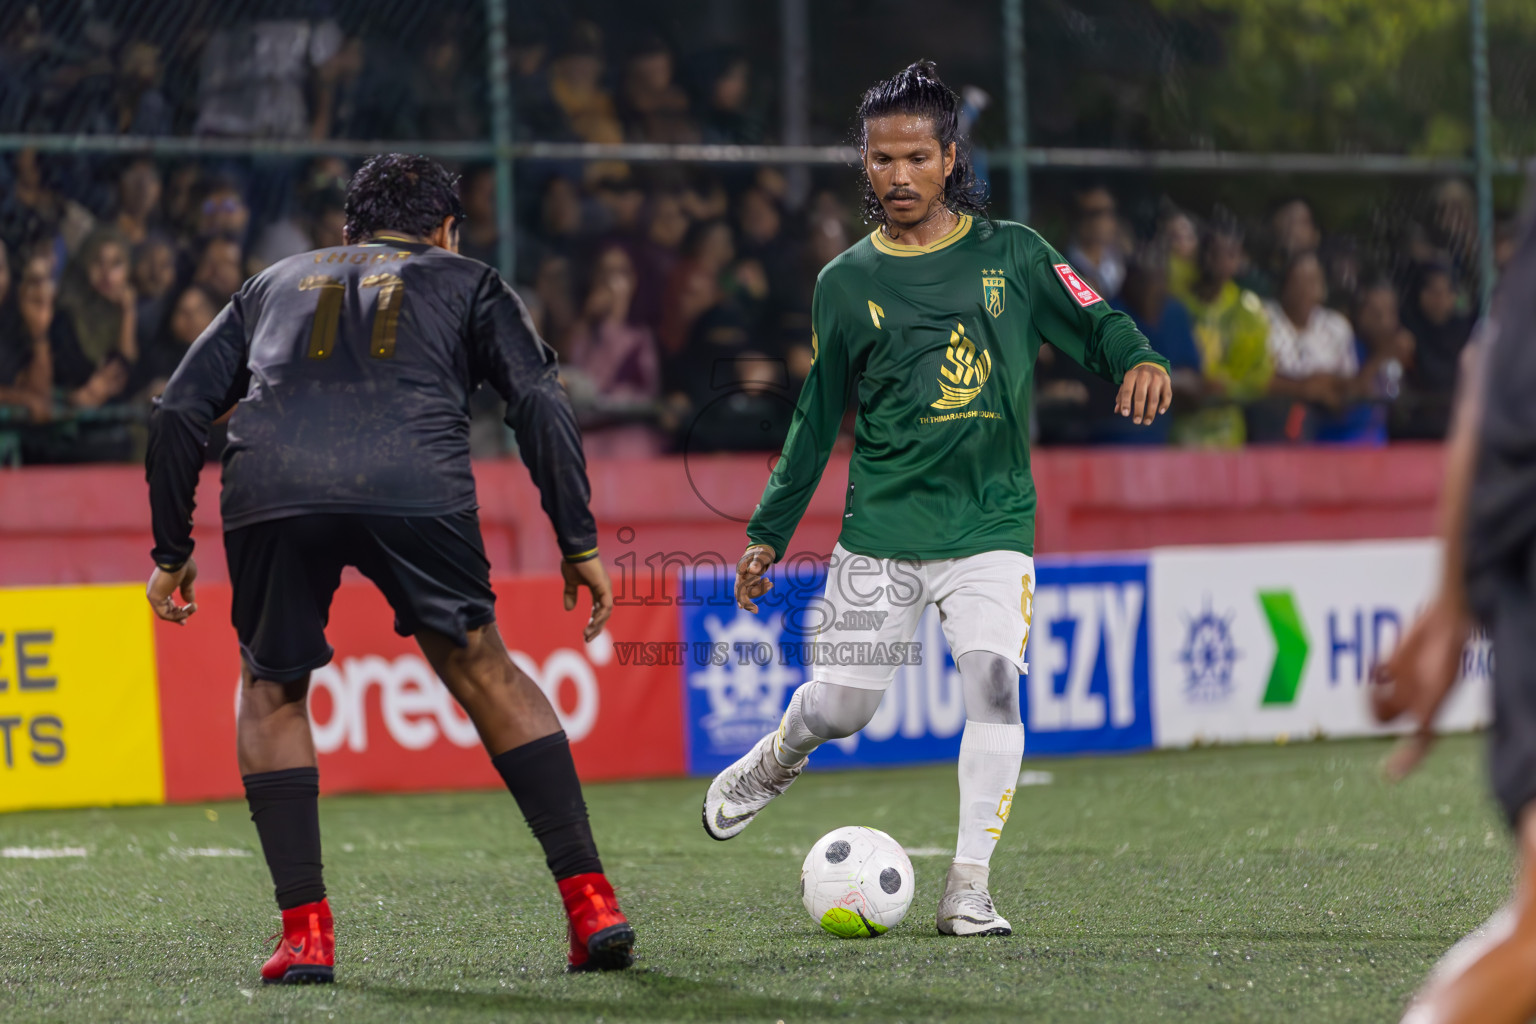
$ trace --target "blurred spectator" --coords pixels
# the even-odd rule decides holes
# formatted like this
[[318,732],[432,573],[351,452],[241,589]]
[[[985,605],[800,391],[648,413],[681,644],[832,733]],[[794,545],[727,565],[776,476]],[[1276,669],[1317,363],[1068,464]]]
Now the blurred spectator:
[[1465,181],[1453,178],[1444,181],[1435,188],[1428,240],[1434,249],[1433,255],[1421,262],[1438,262],[1448,266],[1452,290],[1477,295],[1480,281],[1476,201],[1475,193]]
[[192,276],[192,282],[206,288],[218,298],[221,306],[241,287],[247,277],[242,268],[240,245],[227,236],[217,235],[205,240],[200,251]]
[[636,141],[663,143],[697,142],[700,133],[690,117],[688,95],[674,82],[675,66],[672,51],[658,36],[643,36],[632,49],[625,65],[621,95],[622,118],[630,138]]
[[604,70],[601,34],[591,22],[582,21],[575,25],[564,47],[549,65],[549,90],[551,98],[565,119],[570,132],[577,140],[595,143],[615,143],[623,141],[623,132],[612,97],[603,86]]
[[621,246],[611,244],[599,253],[582,312],[566,344],[565,365],[580,383],[570,382],[572,397],[582,415],[584,445],[589,457],[647,457],[661,453],[662,443],[656,431],[643,421],[655,415],[661,387],[659,359],[654,337],[648,328],[629,323],[630,303],[635,293],[636,275],[629,256]]
[[1129,314],[1157,352],[1166,357],[1171,365],[1175,394],[1197,394],[1202,390],[1200,354],[1195,342],[1191,316],[1185,304],[1169,294],[1167,265],[1154,249],[1128,263],[1121,294],[1110,305]]
[[637,273],[637,292],[631,307],[630,322],[647,327],[655,334],[659,335],[663,314],[666,287],[678,262],[682,245],[690,225],[677,192],[661,191],[651,194],[644,216],[645,228],[643,236],[633,243],[631,256]]
[[34,149],[16,151],[12,159],[12,175],[9,189],[0,192],[0,233],[13,245],[43,240],[49,247],[55,266],[62,267],[68,256],[94,226],[94,219],[82,204],[56,190],[46,174],[44,160]]
[[159,46],[142,39],[133,39],[123,45],[119,56],[115,86],[112,95],[112,120],[105,125],[93,126],[93,130],[110,134],[145,135],[168,135],[173,127],[171,106],[159,89],[162,72]]
[[540,208],[542,241],[550,251],[568,258],[577,255],[584,242],[583,229],[584,215],[580,190],[572,180],[562,176],[553,176],[546,183]]
[[675,268],[666,286],[659,338],[664,354],[677,355],[687,344],[695,322],[702,313],[725,299],[721,284],[726,270],[736,257],[730,226],[719,219],[692,224],[684,241],[681,260]]
[[142,244],[157,221],[162,189],[162,180],[158,169],[152,160],[140,158],[128,163],[120,173],[117,184],[117,212],[113,224],[130,245]]
[[1359,368],[1354,346],[1353,332],[1347,319],[1322,305],[1327,295],[1323,269],[1314,251],[1294,252],[1283,268],[1279,282],[1279,298],[1264,303],[1269,317],[1268,346],[1275,373],[1270,392],[1337,409],[1343,404]]
[[155,337],[160,331],[177,278],[175,249],[169,240],[155,234],[134,249],[130,280],[138,298],[137,321],[140,352],[144,350],[146,341]]
[[197,236],[201,214],[199,205],[204,189],[201,164],[189,161],[173,167],[166,177],[163,190],[163,205],[165,221],[180,243],[188,241]]
[[1203,386],[1193,409],[1178,415],[1173,426],[1173,436],[1179,443],[1226,447],[1241,445],[1249,433],[1241,405],[1266,395],[1274,369],[1267,348],[1268,322],[1261,300],[1252,292],[1242,288],[1233,280],[1246,261],[1241,236],[1230,226],[1212,226],[1202,238],[1199,251],[1200,274],[1187,295],[1181,297],[1193,317],[1195,341],[1200,352]]
[[1118,217],[1114,198],[1106,188],[1095,186],[1078,193],[1075,198],[1076,207],[1072,237],[1065,254],[1068,261],[1105,299],[1113,299],[1119,292],[1125,276],[1125,256],[1120,247]]
[[411,92],[416,108],[414,136],[430,140],[465,140],[485,138],[484,107],[484,85],[469,73],[460,41],[461,32],[452,28],[443,31],[426,46],[422,61],[416,71]]
[[98,228],[83,242],[75,260],[67,267],[58,297],[59,310],[69,321],[83,354],[93,366],[103,366],[114,356],[130,368],[138,359],[137,318],[137,296],[130,279],[129,247],[123,236],[113,228]]
[[496,216],[496,189],[493,165],[477,164],[463,171],[460,187],[461,204],[465,214],[465,221],[460,230],[460,253],[494,267],[498,263],[499,234]]
[[216,178],[207,183],[197,206],[196,237],[204,240],[216,236],[243,242],[250,222],[250,212],[239,186],[234,180],[227,178]]
[[542,321],[539,325],[541,335],[558,350],[563,349],[565,340],[574,326],[578,312],[574,296],[572,260],[556,254],[548,254],[540,259],[535,275],[533,291]]
[[315,249],[342,245],[342,231],[345,222],[344,207],[347,170],[345,162],[333,157],[322,157],[310,161],[297,183],[291,203],[293,208],[289,215],[262,228],[246,258],[245,269],[247,275],[253,275],[285,258]]
[[[18,286],[13,295],[9,255],[4,243],[0,241],[0,405],[23,410],[32,422],[46,422],[52,415],[51,377],[48,324],[52,316],[51,273],[45,258],[38,261],[40,276],[46,278],[46,288],[38,291]],[[45,296],[46,312],[38,306],[39,296]],[[28,269],[24,258],[20,269],[24,275]]]
[[1311,204],[1301,196],[1292,196],[1282,200],[1273,207],[1270,220],[1276,254],[1279,258],[1277,266],[1281,267],[1293,257],[1305,252],[1317,251],[1322,240]]
[[1356,295],[1354,321],[1357,357],[1362,364],[1355,391],[1363,398],[1390,401],[1396,399],[1401,392],[1404,369],[1413,359],[1415,345],[1413,336],[1401,323],[1398,297],[1395,287],[1388,280],[1380,280],[1364,286]]
[[190,347],[212,322],[223,304],[218,297],[204,287],[194,284],[183,289],[175,296],[161,332],[146,346],[142,363],[136,374],[136,391],[143,389],[147,397],[158,396]]
[[1436,439],[1445,436],[1454,392],[1460,355],[1471,334],[1472,318],[1458,312],[1458,296],[1453,285],[1452,270],[1448,265],[1431,263],[1418,267],[1405,298],[1402,320],[1415,339],[1413,358],[1407,370],[1404,392],[1399,411],[1393,422],[1393,436]]
[[1186,212],[1171,206],[1160,218],[1155,243],[1158,250],[1165,254],[1167,265],[1167,281],[1169,293],[1175,296],[1187,295],[1199,276],[1199,232],[1193,217]]
[[745,55],[736,51],[724,51],[706,60],[703,75],[701,130],[701,142],[718,144],[754,144],[762,141],[761,125],[749,110],[751,70]]
[[329,20],[314,22],[298,18],[252,21],[214,30],[203,47],[196,133],[207,136],[308,138],[320,116],[319,110],[312,112],[306,95],[315,69],[331,60],[340,51],[345,38],[337,23]]
[[1279,299],[1265,303],[1270,317],[1269,349],[1276,369],[1270,392],[1278,397],[1300,399],[1316,407],[1310,411],[1310,435],[1319,442],[1382,443],[1386,440],[1384,410],[1374,405],[1350,405],[1363,388],[1352,326],[1343,315],[1323,305],[1328,292],[1321,264],[1315,253],[1304,251],[1292,255],[1281,274]]
[[411,80],[399,70],[407,58],[393,46],[379,41],[366,42],[360,37],[346,38],[333,56],[316,67],[314,77],[314,115],[310,129],[312,138],[391,139],[420,136],[413,118],[415,112]]
[[638,183],[628,177],[603,179],[597,183],[594,195],[601,233],[627,240],[635,237],[641,231],[641,218],[645,208],[645,193]]
[[53,391],[58,388],[69,406],[88,409],[99,407],[122,393],[128,378],[128,368],[122,356],[112,356],[97,365],[82,350],[69,317],[59,312],[51,256],[46,248],[39,247],[25,253],[18,262],[18,272],[11,300],[0,307],[0,385],[20,389],[43,399],[18,396],[36,422],[51,417]]
[[[740,256],[761,269],[763,291],[756,347],[767,354],[783,356],[803,325],[798,313],[808,313],[809,302],[801,303],[797,287],[800,274],[801,247],[786,237],[783,228],[783,215],[778,203],[766,190],[753,186],[743,193],[738,203],[738,222],[740,230]],[[744,274],[750,278],[755,271],[744,267]]]

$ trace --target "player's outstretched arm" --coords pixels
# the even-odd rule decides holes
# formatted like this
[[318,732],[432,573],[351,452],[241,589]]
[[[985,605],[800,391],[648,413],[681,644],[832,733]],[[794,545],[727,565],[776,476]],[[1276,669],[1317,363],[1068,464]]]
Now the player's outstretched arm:
[[606,624],[613,607],[611,584],[597,554],[595,521],[589,508],[590,488],[578,425],[559,376],[555,352],[537,335],[521,302],[496,272],[488,270],[479,284],[475,298],[470,346],[473,372],[477,381],[488,381],[508,403],[505,421],[514,430],[522,458],[541,496],[541,504],[553,527],[563,557],[562,574],[565,580],[565,609],[574,609],[579,588],[586,587],[592,594],[593,608],[583,635],[590,642]]
[[1115,414],[1132,418],[1137,425],[1147,425],[1170,408],[1173,395],[1168,359],[1156,352],[1128,315],[1112,308],[1065,261],[1061,255],[1032,232],[1025,238],[1034,329],[1041,338],[1095,374],[1120,384],[1115,403]]
[[[197,610],[192,591],[197,569],[191,559],[194,543],[191,535],[196,486],[204,461],[210,424],[242,397],[250,381],[245,356],[246,339],[241,295],[237,295],[189,349],[151,414],[146,462],[154,540],[152,556],[156,566],[145,592],[157,616],[181,624]],[[187,604],[178,607],[172,597],[178,590]]]
[[851,358],[840,323],[846,322],[850,305],[835,283],[829,281],[824,273],[816,285],[812,305],[812,364],[800,394],[781,452],[747,527],[749,542],[782,556],[819,483],[836,442],[847,405],[852,377]]
[[1447,461],[1440,513],[1440,537],[1443,547],[1441,576],[1436,592],[1389,659],[1373,675],[1369,694],[1373,715],[1384,725],[1406,714],[1417,727],[1389,756],[1384,772],[1393,780],[1404,778],[1424,759],[1434,742],[1434,721],[1457,680],[1463,651],[1473,627],[1465,584],[1465,537],[1482,413],[1482,366],[1486,342],[1476,341],[1464,351],[1461,370],[1462,386],[1447,447]]

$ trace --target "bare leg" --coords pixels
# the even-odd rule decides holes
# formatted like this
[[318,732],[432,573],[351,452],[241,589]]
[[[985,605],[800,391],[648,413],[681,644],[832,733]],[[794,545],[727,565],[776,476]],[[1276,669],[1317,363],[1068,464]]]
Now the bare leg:
[[429,662],[474,723],[488,752],[494,756],[562,730],[552,705],[534,681],[515,666],[494,623],[467,633],[468,645],[462,648],[441,634],[423,630],[416,638]]
[[1522,813],[1519,829],[1520,865],[1515,892],[1510,902],[1481,929],[1454,947],[1441,961],[1403,1018],[1403,1024],[1522,1024],[1536,1016],[1536,810],[1529,804]]
[[301,680],[281,683],[256,678],[248,667],[243,666],[241,691],[237,714],[237,760],[242,776],[296,768],[314,768],[317,763],[307,711],[308,676]]

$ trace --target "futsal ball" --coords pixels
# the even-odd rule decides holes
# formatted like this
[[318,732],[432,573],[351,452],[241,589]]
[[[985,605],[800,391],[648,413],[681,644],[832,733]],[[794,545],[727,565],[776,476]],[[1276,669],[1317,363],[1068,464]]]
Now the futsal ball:
[[826,931],[843,938],[874,937],[897,925],[905,917],[914,896],[914,872],[909,858],[899,843],[882,831],[866,827],[850,826],[836,829],[819,839],[807,854],[801,872],[801,895],[808,914]]

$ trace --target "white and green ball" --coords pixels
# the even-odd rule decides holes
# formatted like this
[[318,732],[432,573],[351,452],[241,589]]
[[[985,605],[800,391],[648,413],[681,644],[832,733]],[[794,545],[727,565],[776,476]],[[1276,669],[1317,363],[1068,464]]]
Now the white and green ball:
[[861,826],[845,826],[828,833],[815,843],[805,858],[801,875],[801,895],[807,911],[821,927],[832,934],[844,938],[872,937],[882,934],[902,921],[912,902],[916,880],[911,863],[901,845],[883,831]]

